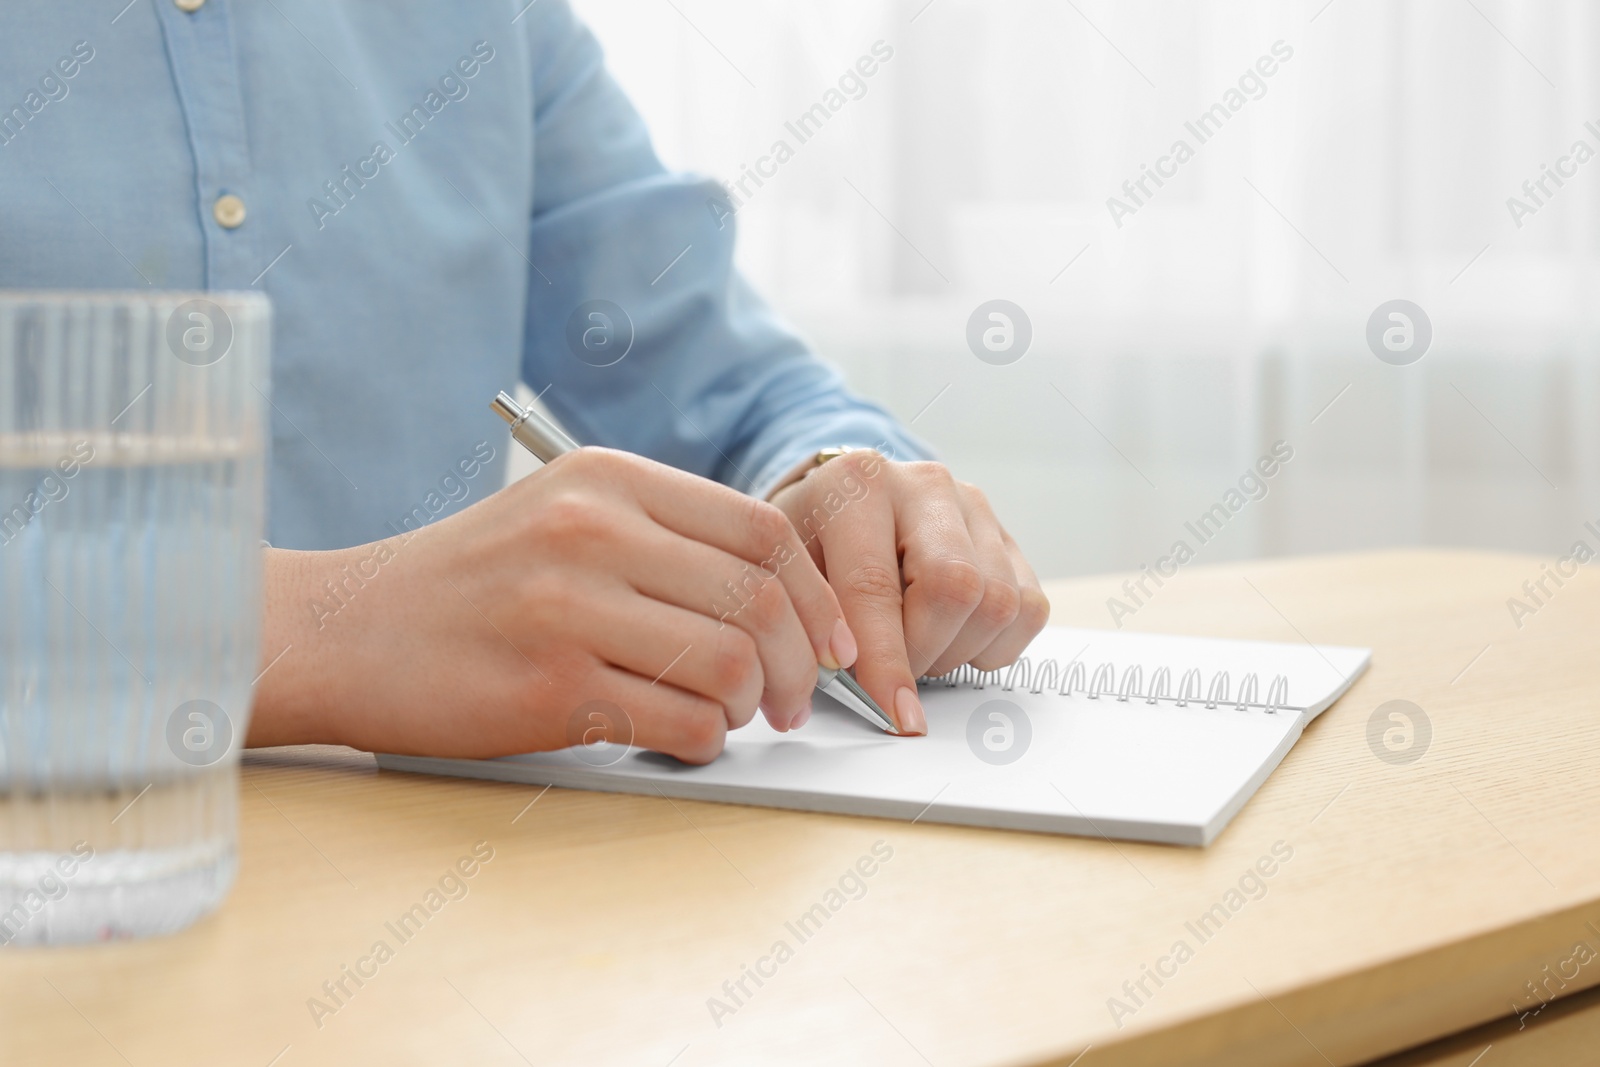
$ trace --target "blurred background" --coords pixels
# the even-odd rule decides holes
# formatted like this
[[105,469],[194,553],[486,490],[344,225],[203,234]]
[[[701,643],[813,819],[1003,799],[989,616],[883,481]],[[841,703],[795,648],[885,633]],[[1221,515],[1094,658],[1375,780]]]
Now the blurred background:
[[[1600,152],[1600,7],[1572,0],[1531,5],[1489,0],[1130,3],[1099,0],[574,0],[607,49],[611,68],[648,120],[667,165],[735,181],[782,138],[794,151],[738,208],[743,269],[829,360],[938,447],[960,476],[981,483],[1044,576],[1139,568],[1168,550],[1277,441],[1294,450],[1262,500],[1247,505],[1197,553],[1197,562],[1398,545],[1467,545],[1563,554],[1600,515],[1600,373],[1595,300],[1600,232],[1600,163],[1572,156],[1577,140]],[[1027,353],[1009,366],[981,362],[967,346],[967,319],[990,299],[1013,301],[1032,323]],[[1432,342],[1417,363],[1380,362],[1367,342],[1368,317],[1390,299],[1412,300],[1431,321]],[[879,42],[893,52],[803,144],[788,128]],[[1134,200],[1124,189],[1183,139],[1194,154]],[[1244,101],[1203,143],[1184,124],[1229,101]],[[1571,176],[1529,186],[1557,166]],[[1109,197],[1135,210],[1113,218]]]

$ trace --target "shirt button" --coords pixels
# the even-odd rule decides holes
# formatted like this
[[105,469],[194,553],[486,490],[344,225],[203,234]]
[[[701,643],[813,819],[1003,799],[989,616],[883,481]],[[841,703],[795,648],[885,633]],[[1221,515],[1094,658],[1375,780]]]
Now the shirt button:
[[175,6],[185,13],[193,13],[203,6],[205,0],[174,0]]
[[[243,202],[237,195],[227,194],[216,199],[213,208],[213,216],[218,225],[227,229],[238,228],[246,218],[246,210]],[[193,2],[193,0],[179,0],[179,2]]]

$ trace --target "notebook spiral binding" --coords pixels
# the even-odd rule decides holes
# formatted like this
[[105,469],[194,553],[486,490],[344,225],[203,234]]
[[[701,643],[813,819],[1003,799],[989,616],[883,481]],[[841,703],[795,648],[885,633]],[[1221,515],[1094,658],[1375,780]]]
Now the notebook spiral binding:
[[1175,695],[1172,691],[1172,671],[1165,666],[1154,671],[1146,687],[1143,668],[1138,664],[1125,668],[1118,685],[1115,666],[1107,661],[1090,671],[1082,661],[1074,660],[1063,670],[1054,656],[1040,661],[1036,669],[1029,657],[1022,657],[1009,667],[984,672],[968,664],[941,676],[919,678],[918,685],[953,687],[964,684],[978,690],[994,685],[1007,692],[1021,687],[1035,695],[1051,690],[1064,697],[1077,692],[1092,700],[1108,697],[1120,702],[1143,700],[1146,704],[1169,703],[1182,707],[1195,703],[1211,709],[1229,705],[1240,711],[1258,709],[1273,715],[1283,710],[1302,711],[1288,703],[1288,678],[1277,674],[1269,686],[1264,700],[1259,699],[1259,682],[1256,673],[1245,674],[1234,693],[1228,671],[1217,671],[1206,685],[1199,669],[1190,669],[1180,679]]

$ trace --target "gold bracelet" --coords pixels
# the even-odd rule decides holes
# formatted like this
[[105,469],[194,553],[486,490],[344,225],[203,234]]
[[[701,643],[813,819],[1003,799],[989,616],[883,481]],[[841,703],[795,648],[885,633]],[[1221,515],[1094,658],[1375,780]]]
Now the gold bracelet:
[[768,492],[766,499],[770,501],[777,493],[800,481],[822,465],[857,449],[847,446],[831,446],[820,449],[808,460],[803,462],[790,471],[788,475]]
[[843,456],[856,449],[846,446],[832,446],[820,449],[816,452],[808,468],[807,472],[823,465],[832,460]]

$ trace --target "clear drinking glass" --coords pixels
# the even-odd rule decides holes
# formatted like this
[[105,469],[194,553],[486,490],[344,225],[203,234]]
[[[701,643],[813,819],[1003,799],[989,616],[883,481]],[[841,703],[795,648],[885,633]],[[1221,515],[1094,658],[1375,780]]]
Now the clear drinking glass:
[[67,293],[0,291],[0,945],[69,942],[155,934],[180,929],[218,906],[236,871],[238,756],[246,731],[259,650],[269,303],[256,293]]

